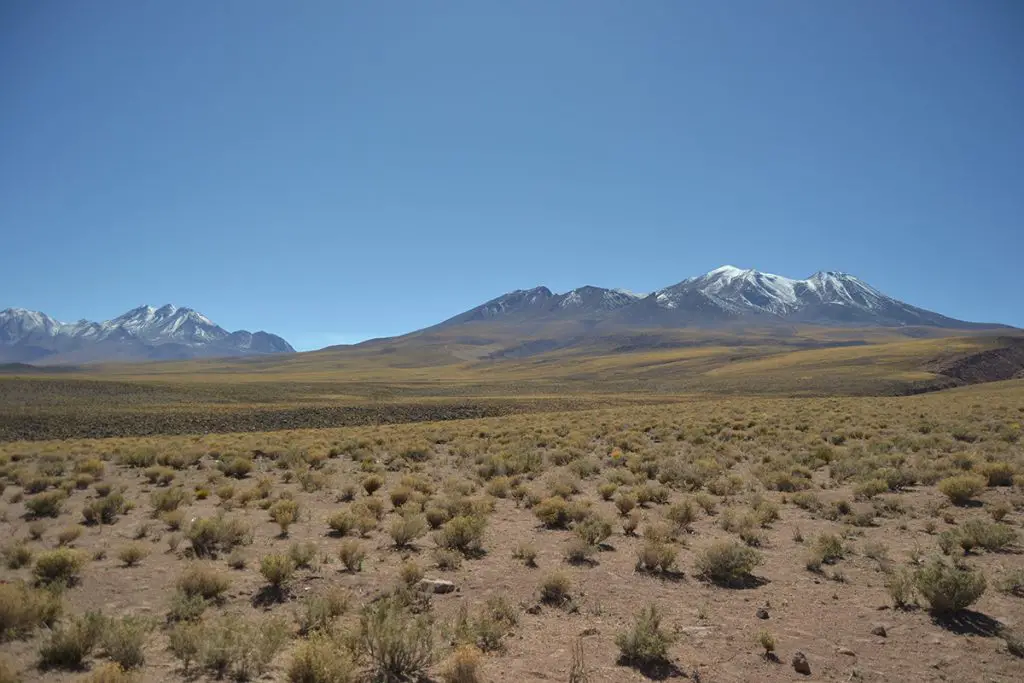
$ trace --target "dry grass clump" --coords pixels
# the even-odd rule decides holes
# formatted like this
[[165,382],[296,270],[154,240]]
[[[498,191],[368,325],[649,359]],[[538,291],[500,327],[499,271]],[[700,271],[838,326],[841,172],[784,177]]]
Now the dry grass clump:
[[938,489],[955,505],[963,506],[968,504],[984,490],[987,483],[987,479],[975,474],[962,474],[946,478],[938,483]]
[[298,614],[299,632],[303,635],[319,632],[329,632],[336,619],[347,611],[351,601],[349,593],[340,587],[332,587],[322,593],[306,596],[301,601]]
[[697,574],[714,583],[725,586],[741,585],[750,580],[753,569],[762,563],[763,559],[759,552],[745,545],[735,541],[719,541],[711,544],[703,549],[697,558],[696,565]]
[[219,553],[228,552],[238,545],[245,545],[252,542],[252,532],[249,526],[239,519],[219,517],[196,519],[188,528],[186,535],[190,542],[192,550],[196,557],[203,558],[216,558]]
[[370,663],[373,680],[390,681],[417,680],[425,675],[435,657],[435,648],[432,624],[426,615],[411,613],[398,597],[387,597],[368,606],[360,617],[359,642]]
[[290,683],[353,683],[358,680],[359,670],[353,662],[344,645],[327,634],[317,633],[299,645],[294,652],[285,672],[287,679]]
[[556,571],[546,575],[542,580],[539,587],[539,593],[541,602],[554,606],[563,606],[571,602],[572,583],[569,576],[562,572]]
[[963,610],[978,600],[985,591],[987,584],[985,577],[979,572],[966,567],[950,566],[936,557],[915,574],[915,589],[928,604],[932,613],[941,615]]
[[620,663],[645,669],[661,666],[667,664],[668,647],[673,640],[672,636],[661,627],[661,615],[653,604],[642,609],[636,616],[631,628],[616,635],[615,641],[620,651]]
[[56,584],[68,586],[73,585],[79,580],[81,572],[87,561],[87,556],[82,551],[66,548],[59,548],[54,550],[41,552],[36,557],[32,573],[41,584]]
[[72,670],[82,669],[85,660],[99,643],[107,625],[107,620],[102,614],[90,612],[82,616],[75,617],[51,631],[48,638],[41,646],[39,652],[39,666],[43,669],[58,668]]
[[0,583],[0,642],[30,636],[38,627],[52,627],[60,616],[63,608],[60,593],[52,590],[33,588],[23,583]]

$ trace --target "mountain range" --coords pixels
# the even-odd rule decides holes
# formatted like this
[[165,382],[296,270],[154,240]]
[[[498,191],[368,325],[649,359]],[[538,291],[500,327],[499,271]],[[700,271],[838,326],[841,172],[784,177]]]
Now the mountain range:
[[41,363],[73,363],[110,360],[125,361],[182,359],[200,357],[262,355],[294,352],[293,348],[281,337],[261,331],[251,332],[244,330],[228,332],[197,311],[168,304],[162,307],[140,306],[108,321],[94,322],[83,320],[73,323],[60,322],[41,312],[12,308],[0,311],[0,362]]
[[[489,345],[488,358],[533,355],[602,338],[642,333],[645,343],[661,343],[651,330],[736,330],[748,327],[780,329],[806,325],[839,328],[902,328],[907,336],[940,335],[967,330],[1011,329],[1003,325],[963,321],[920,308],[888,296],[853,275],[825,270],[802,280],[726,265],[647,294],[586,285],[558,295],[544,286],[509,292],[433,326],[400,337],[363,343],[369,347],[400,341],[404,344],[470,344],[482,349]],[[281,337],[265,332],[228,332],[195,310],[168,305],[158,308],[144,305],[106,322],[61,323],[42,313],[14,308],[0,311],[0,362],[63,364],[118,360],[163,360],[221,356],[226,357],[290,353],[295,350]]]
[[517,323],[562,320],[587,321],[605,326],[656,327],[714,327],[734,323],[775,324],[779,323],[836,326],[896,327],[915,326],[955,329],[978,329],[1003,326],[962,321],[910,305],[886,295],[855,276],[838,272],[820,272],[801,280],[727,265],[645,295],[619,290],[585,286],[563,294],[555,294],[545,286],[509,292],[430,328],[436,330],[477,322]]

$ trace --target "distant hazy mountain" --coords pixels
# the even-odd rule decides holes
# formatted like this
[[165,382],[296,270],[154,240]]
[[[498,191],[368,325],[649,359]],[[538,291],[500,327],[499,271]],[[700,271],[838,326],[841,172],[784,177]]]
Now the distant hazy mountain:
[[0,362],[61,363],[119,360],[179,359],[199,357],[240,356],[295,352],[283,338],[264,332],[226,331],[201,314],[191,309],[166,305],[159,308],[141,306],[111,320],[103,322],[80,321],[75,323],[62,323],[43,313],[16,308],[0,311]]
[[601,321],[611,325],[669,327],[722,325],[733,322],[877,326],[924,326],[957,329],[964,329],[999,326],[961,321],[913,306],[888,296],[852,275],[835,272],[819,272],[806,279],[797,280],[762,272],[724,266],[697,277],[693,277],[645,296],[588,286],[563,294],[555,294],[545,287],[510,292],[445,321],[433,329],[480,321],[515,322],[569,320]]

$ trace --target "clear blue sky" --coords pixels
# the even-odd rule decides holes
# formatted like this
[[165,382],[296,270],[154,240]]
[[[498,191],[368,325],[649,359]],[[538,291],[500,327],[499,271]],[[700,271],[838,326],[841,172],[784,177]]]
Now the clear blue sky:
[[102,0],[95,2],[5,2],[0,5],[0,240],[4,261],[0,305],[40,309],[60,319],[106,319],[142,303],[189,305],[228,328],[267,329],[306,349],[426,326],[512,289],[545,284],[559,292],[585,283],[649,291],[728,263],[800,278],[820,269],[845,270],[908,302],[958,317],[1024,325],[1024,4],[1016,0],[892,2],[605,0],[437,1]]

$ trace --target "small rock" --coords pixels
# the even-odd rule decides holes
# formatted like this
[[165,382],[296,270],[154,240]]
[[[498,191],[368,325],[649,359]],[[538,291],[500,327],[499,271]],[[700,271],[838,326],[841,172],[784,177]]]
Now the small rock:
[[806,657],[803,653],[798,651],[794,655],[792,661],[792,665],[795,671],[804,675],[811,675],[811,669],[808,661]]
[[769,614],[767,609],[763,607],[757,609],[756,614],[757,618],[764,620],[769,619]]
[[439,594],[444,594],[454,592],[456,588],[454,583],[450,581],[441,579],[423,579],[418,583],[419,590]]
[[836,651],[838,654],[848,656],[856,656],[855,652],[847,648],[843,647],[839,647]]
[[579,636],[582,637],[597,635],[600,631],[594,627],[589,627],[580,632]]
[[541,613],[542,609],[540,604],[534,604],[529,607],[525,610],[528,614],[535,615]]
[[872,628],[871,633],[876,636],[887,637],[887,631],[884,626],[879,624]]

